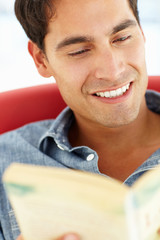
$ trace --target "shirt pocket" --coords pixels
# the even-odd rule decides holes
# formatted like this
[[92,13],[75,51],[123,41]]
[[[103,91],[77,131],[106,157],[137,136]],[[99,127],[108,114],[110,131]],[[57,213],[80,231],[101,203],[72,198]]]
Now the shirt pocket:
[[18,224],[13,210],[10,210],[9,213],[9,217],[11,226],[11,230],[13,235],[13,239],[15,239],[16,240],[17,238],[20,234],[20,232]]

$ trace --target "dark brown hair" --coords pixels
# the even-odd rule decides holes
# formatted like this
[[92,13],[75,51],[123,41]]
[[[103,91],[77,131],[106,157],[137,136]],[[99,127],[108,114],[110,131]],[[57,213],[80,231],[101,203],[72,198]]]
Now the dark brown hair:
[[[16,0],[15,3],[15,13],[17,18],[21,24],[27,35],[33,42],[37,44],[38,47],[42,50],[44,50],[44,38],[47,33],[47,30],[49,19],[52,18],[55,13],[55,10],[53,4],[54,0]],[[132,10],[134,15],[136,17],[138,24],[139,22],[139,15],[137,5],[137,1],[139,0],[127,0],[129,1],[129,5]]]

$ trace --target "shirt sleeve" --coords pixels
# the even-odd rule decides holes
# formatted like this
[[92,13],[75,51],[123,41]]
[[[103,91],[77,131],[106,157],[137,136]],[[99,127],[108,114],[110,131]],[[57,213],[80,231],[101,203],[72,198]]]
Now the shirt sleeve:
[[0,224],[0,238],[1,240],[5,240],[2,229],[1,222]]

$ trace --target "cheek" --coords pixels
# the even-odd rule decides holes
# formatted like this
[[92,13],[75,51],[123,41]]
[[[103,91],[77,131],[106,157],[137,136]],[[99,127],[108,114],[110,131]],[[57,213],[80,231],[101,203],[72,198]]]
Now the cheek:
[[130,58],[130,64],[136,71],[138,73],[137,78],[138,79],[136,87],[137,87],[137,91],[139,92],[139,96],[143,96],[145,93],[147,88],[148,82],[148,76],[147,72],[145,56],[145,52],[144,43],[139,42],[138,46],[137,48],[137,44],[134,49],[131,50],[129,60]]
[[[61,62],[60,64],[56,64],[56,66],[52,67],[56,70],[53,72],[55,72],[54,76],[58,85],[62,88],[65,88],[67,91],[68,87],[73,93],[76,92],[77,93],[81,91],[90,73],[89,67],[84,63],[83,64],[77,61],[78,62],[70,63],[65,63]],[[74,88],[74,92],[73,91]]]
[[146,68],[145,57],[145,51],[144,42],[141,38],[140,40],[135,42],[134,45],[133,45],[128,49],[128,53],[126,54],[128,61],[128,63],[135,67],[139,72],[140,70],[141,69]]

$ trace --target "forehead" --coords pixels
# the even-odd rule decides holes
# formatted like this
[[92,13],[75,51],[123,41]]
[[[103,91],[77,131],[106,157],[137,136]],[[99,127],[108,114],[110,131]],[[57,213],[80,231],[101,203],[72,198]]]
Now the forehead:
[[131,11],[130,7],[129,0],[77,0],[57,0],[53,1],[56,12],[56,18],[53,19],[56,19],[61,17],[64,19],[70,15],[71,17],[71,19],[76,19],[80,16],[82,17],[83,15],[83,18],[88,17],[88,16],[89,11],[91,15],[92,12],[92,15],[100,13],[102,10],[103,9],[105,13],[108,12],[112,12],[112,13],[117,11],[117,15],[119,13],[123,14],[123,11]]
[[135,19],[132,11],[130,8],[128,0],[71,0],[56,0],[54,3],[55,11],[55,15],[49,23],[48,29],[48,33],[55,33],[55,37],[57,38],[62,35],[66,37],[70,34],[74,35],[79,34],[84,34],[85,32],[90,35],[96,33],[98,29],[106,28],[103,30],[107,32],[111,31],[114,26],[127,19]]

